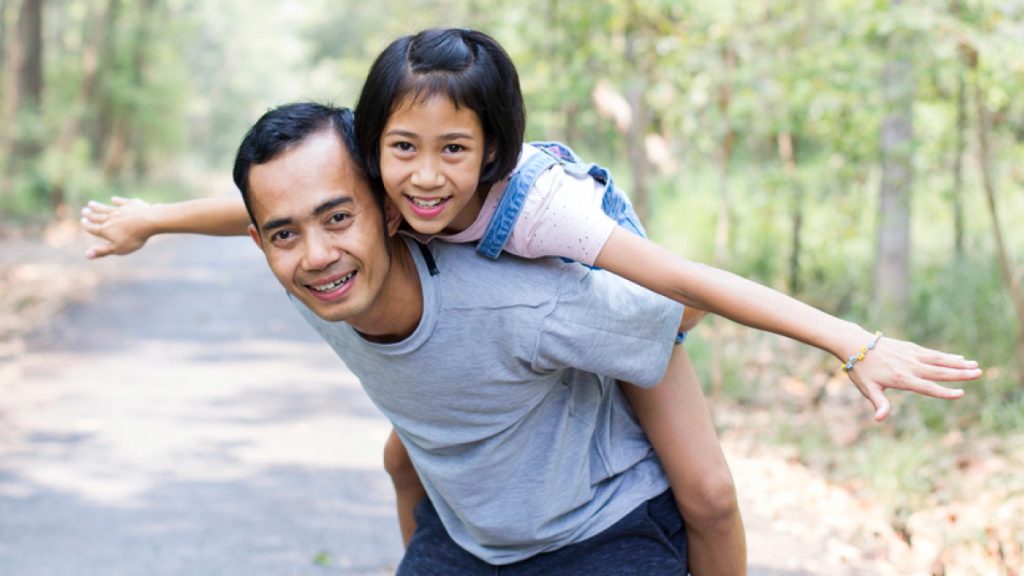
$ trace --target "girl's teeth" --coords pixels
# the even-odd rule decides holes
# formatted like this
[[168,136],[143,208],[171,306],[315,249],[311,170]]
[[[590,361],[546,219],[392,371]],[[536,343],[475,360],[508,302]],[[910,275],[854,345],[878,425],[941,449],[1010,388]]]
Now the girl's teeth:
[[412,198],[413,203],[420,207],[426,208],[430,208],[435,207],[444,200],[440,198],[428,200],[424,200],[415,198]]

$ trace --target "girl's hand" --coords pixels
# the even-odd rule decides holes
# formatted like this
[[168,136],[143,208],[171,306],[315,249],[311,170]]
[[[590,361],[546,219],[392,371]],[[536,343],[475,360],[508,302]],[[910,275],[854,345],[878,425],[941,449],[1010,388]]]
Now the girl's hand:
[[679,328],[679,332],[688,332],[696,327],[699,322],[708,314],[704,311],[691,306],[686,306],[683,314]]
[[866,354],[863,360],[858,361],[848,375],[861,392],[873,405],[875,421],[883,421],[889,413],[891,406],[884,393],[888,388],[905,390],[940,399],[957,399],[964,395],[964,390],[950,388],[937,384],[937,382],[954,382],[975,380],[983,374],[977,363],[961,356],[942,352],[923,347],[913,343],[890,338],[882,337],[875,348]]
[[84,256],[89,259],[101,258],[112,254],[123,255],[131,253],[141,248],[154,232],[151,218],[147,215],[154,207],[143,200],[111,197],[112,206],[91,200],[82,210],[81,226],[89,233],[105,241],[105,243],[87,250]]

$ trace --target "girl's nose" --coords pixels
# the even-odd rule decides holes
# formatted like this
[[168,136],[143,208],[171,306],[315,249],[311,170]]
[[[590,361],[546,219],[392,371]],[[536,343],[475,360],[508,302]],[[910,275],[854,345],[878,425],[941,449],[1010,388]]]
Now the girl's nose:
[[441,187],[444,183],[444,176],[438,168],[435,159],[424,159],[416,168],[412,175],[411,181],[413,185],[420,189],[429,190]]

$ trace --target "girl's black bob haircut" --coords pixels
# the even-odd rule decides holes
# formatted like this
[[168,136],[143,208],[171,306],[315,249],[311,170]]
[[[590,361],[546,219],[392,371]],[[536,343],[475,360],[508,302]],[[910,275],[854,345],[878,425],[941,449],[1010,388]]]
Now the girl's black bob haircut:
[[376,59],[370,70],[355,111],[355,134],[368,177],[376,183],[381,182],[380,165],[380,144],[383,131],[390,116],[398,106],[406,102],[423,102],[440,95],[448,98],[459,108],[465,107],[474,111],[480,120],[485,138],[484,159],[494,157],[484,163],[479,180],[481,187],[489,186],[509,175],[516,166],[523,142],[525,127],[525,111],[517,72],[511,59],[497,41],[482,32],[452,28],[448,29],[430,29],[394,40]]

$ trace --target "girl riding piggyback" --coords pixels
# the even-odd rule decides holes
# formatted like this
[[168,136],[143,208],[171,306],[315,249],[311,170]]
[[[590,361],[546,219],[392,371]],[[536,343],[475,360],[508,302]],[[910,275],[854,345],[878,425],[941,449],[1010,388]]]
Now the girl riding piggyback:
[[[478,251],[492,259],[504,251],[523,258],[560,256],[619,275],[689,306],[681,328],[689,328],[705,309],[757,328],[773,331],[828,350],[845,362],[861,392],[874,404],[877,420],[885,417],[890,407],[881,391],[891,385],[946,399],[963,394],[924,380],[959,380],[978,376],[973,365],[956,356],[929,353],[912,344],[886,339],[731,274],[689,262],[648,241],[627,197],[616,187],[606,169],[580,162],[568,147],[554,143],[524,145],[525,112],[515,65],[497,42],[481,32],[459,29],[434,29],[398,39],[383,51],[371,68],[355,112],[356,135],[369,177],[382,187],[402,215],[410,233],[421,241],[476,242]],[[686,520],[694,574],[745,574],[745,544],[732,481],[695,375],[682,369],[651,390],[622,385],[670,478],[674,495]],[[388,446],[401,459],[401,446],[395,437]]]
[[[972,380],[982,374],[973,361],[872,333],[735,274],[689,261],[647,240],[628,200],[605,169],[581,161],[565,146],[555,143],[524,145],[525,111],[515,66],[500,45],[484,33],[463,29],[433,29],[397,39],[374,61],[355,112],[356,134],[366,172],[372,183],[383,188],[404,219],[405,232],[422,241],[473,242],[484,256],[494,259],[504,252],[523,258],[562,257],[618,275],[686,305],[680,330],[685,333],[706,310],[751,327],[789,337],[834,354],[861,393],[872,403],[876,420],[885,419],[891,407],[883,392],[891,387],[943,399],[959,398],[964,393],[935,383]],[[682,346],[677,346],[663,381],[647,391],[625,383],[621,385],[661,462],[686,523],[691,569],[695,575],[746,574],[745,542],[733,482],[698,382]],[[108,243],[91,251],[92,257],[133,252],[155,233],[247,234],[249,219],[241,200],[202,200],[154,206],[137,200],[114,199],[114,207],[92,202],[84,212],[83,227]],[[392,433],[385,450],[385,465],[395,485],[403,537],[408,541],[414,530],[413,507],[425,494],[400,440]]]

